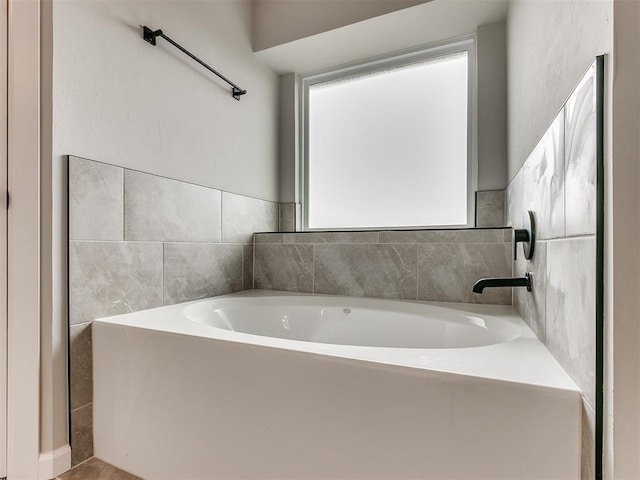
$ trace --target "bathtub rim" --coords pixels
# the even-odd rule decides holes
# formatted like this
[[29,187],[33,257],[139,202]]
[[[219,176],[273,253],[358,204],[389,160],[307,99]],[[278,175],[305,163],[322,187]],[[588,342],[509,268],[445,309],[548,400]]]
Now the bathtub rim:
[[[580,389],[536,336],[512,306],[476,304],[449,302],[435,302],[326,295],[273,291],[254,290],[233,293],[134,312],[94,319],[94,323],[161,332],[168,334],[194,337],[284,351],[353,362],[361,362],[373,367],[404,371],[419,375],[440,374],[466,376],[489,381],[507,382],[580,394]],[[320,298],[327,297],[344,299],[377,300],[451,308],[459,307],[468,313],[502,316],[505,320],[518,325],[523,330],[519,338],[503,343],[476,347],[456,348],[414,348],[376,347],[326,344],[278,338],[226,330],[198,323],[185,317],[182,312],[185,307],[205,301],[229,298],[277,297],[294,296]]]

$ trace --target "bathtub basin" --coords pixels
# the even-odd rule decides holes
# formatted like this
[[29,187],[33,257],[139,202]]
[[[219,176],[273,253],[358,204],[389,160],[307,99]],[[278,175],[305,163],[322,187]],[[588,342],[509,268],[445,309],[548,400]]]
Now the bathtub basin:
[[581,400],[579,390],[511,307],[456,304],[433,304],[339,297],[283,294],[253,291],[96,320],[93,325],[94,382],[94,444],[97,457],[144,478],[156,480],[253,479],[306,479],[541,478],[567,479],[580,477]]
[[471,313],[435,305],[355,298],[271,295],[254,298],[252,302],[248,302],[246,297],[204,300],[184,307],[184,315],[190,320],[219,329],[268,337],[317,343],[358,346],[401,348],[455,348],[476,347],[502,343],[515,339],[521,334],[521,328],[516,324],[491,315],[478,316]]

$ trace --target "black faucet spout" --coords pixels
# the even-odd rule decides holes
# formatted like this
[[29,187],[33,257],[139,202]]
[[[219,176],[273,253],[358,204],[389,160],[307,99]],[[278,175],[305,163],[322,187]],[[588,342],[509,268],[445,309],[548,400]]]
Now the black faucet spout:
[[530,272],[527,272],[524,277],[493,278],[484,278],[477,281],[473,287],[473,292],[481,294],[485,288],[490,287],[526,287],[529,292],[532,290],[532,276]]

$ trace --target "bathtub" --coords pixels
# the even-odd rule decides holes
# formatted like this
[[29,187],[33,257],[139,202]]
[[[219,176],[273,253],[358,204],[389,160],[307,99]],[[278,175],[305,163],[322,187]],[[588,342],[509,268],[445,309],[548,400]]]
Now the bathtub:
[[510,306],[424,303],[328,296],[298,295],[253,291],[100,319],[93,322],[94,410],[94,448],[96,457],[148,480],[261,479],[519,479],[575,479],[580,478],[581,399],[576,386]]

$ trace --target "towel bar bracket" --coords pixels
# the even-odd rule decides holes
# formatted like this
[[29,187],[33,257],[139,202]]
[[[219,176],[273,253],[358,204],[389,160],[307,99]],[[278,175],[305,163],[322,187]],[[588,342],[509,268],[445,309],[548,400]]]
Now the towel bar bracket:
[[149,28],[145,26],[143,28],[143,39],[149,43],[155,46],[156,44],[156,37],[162,35],[164,35],[163,34],[162,30],[158,30],[154,31]]

